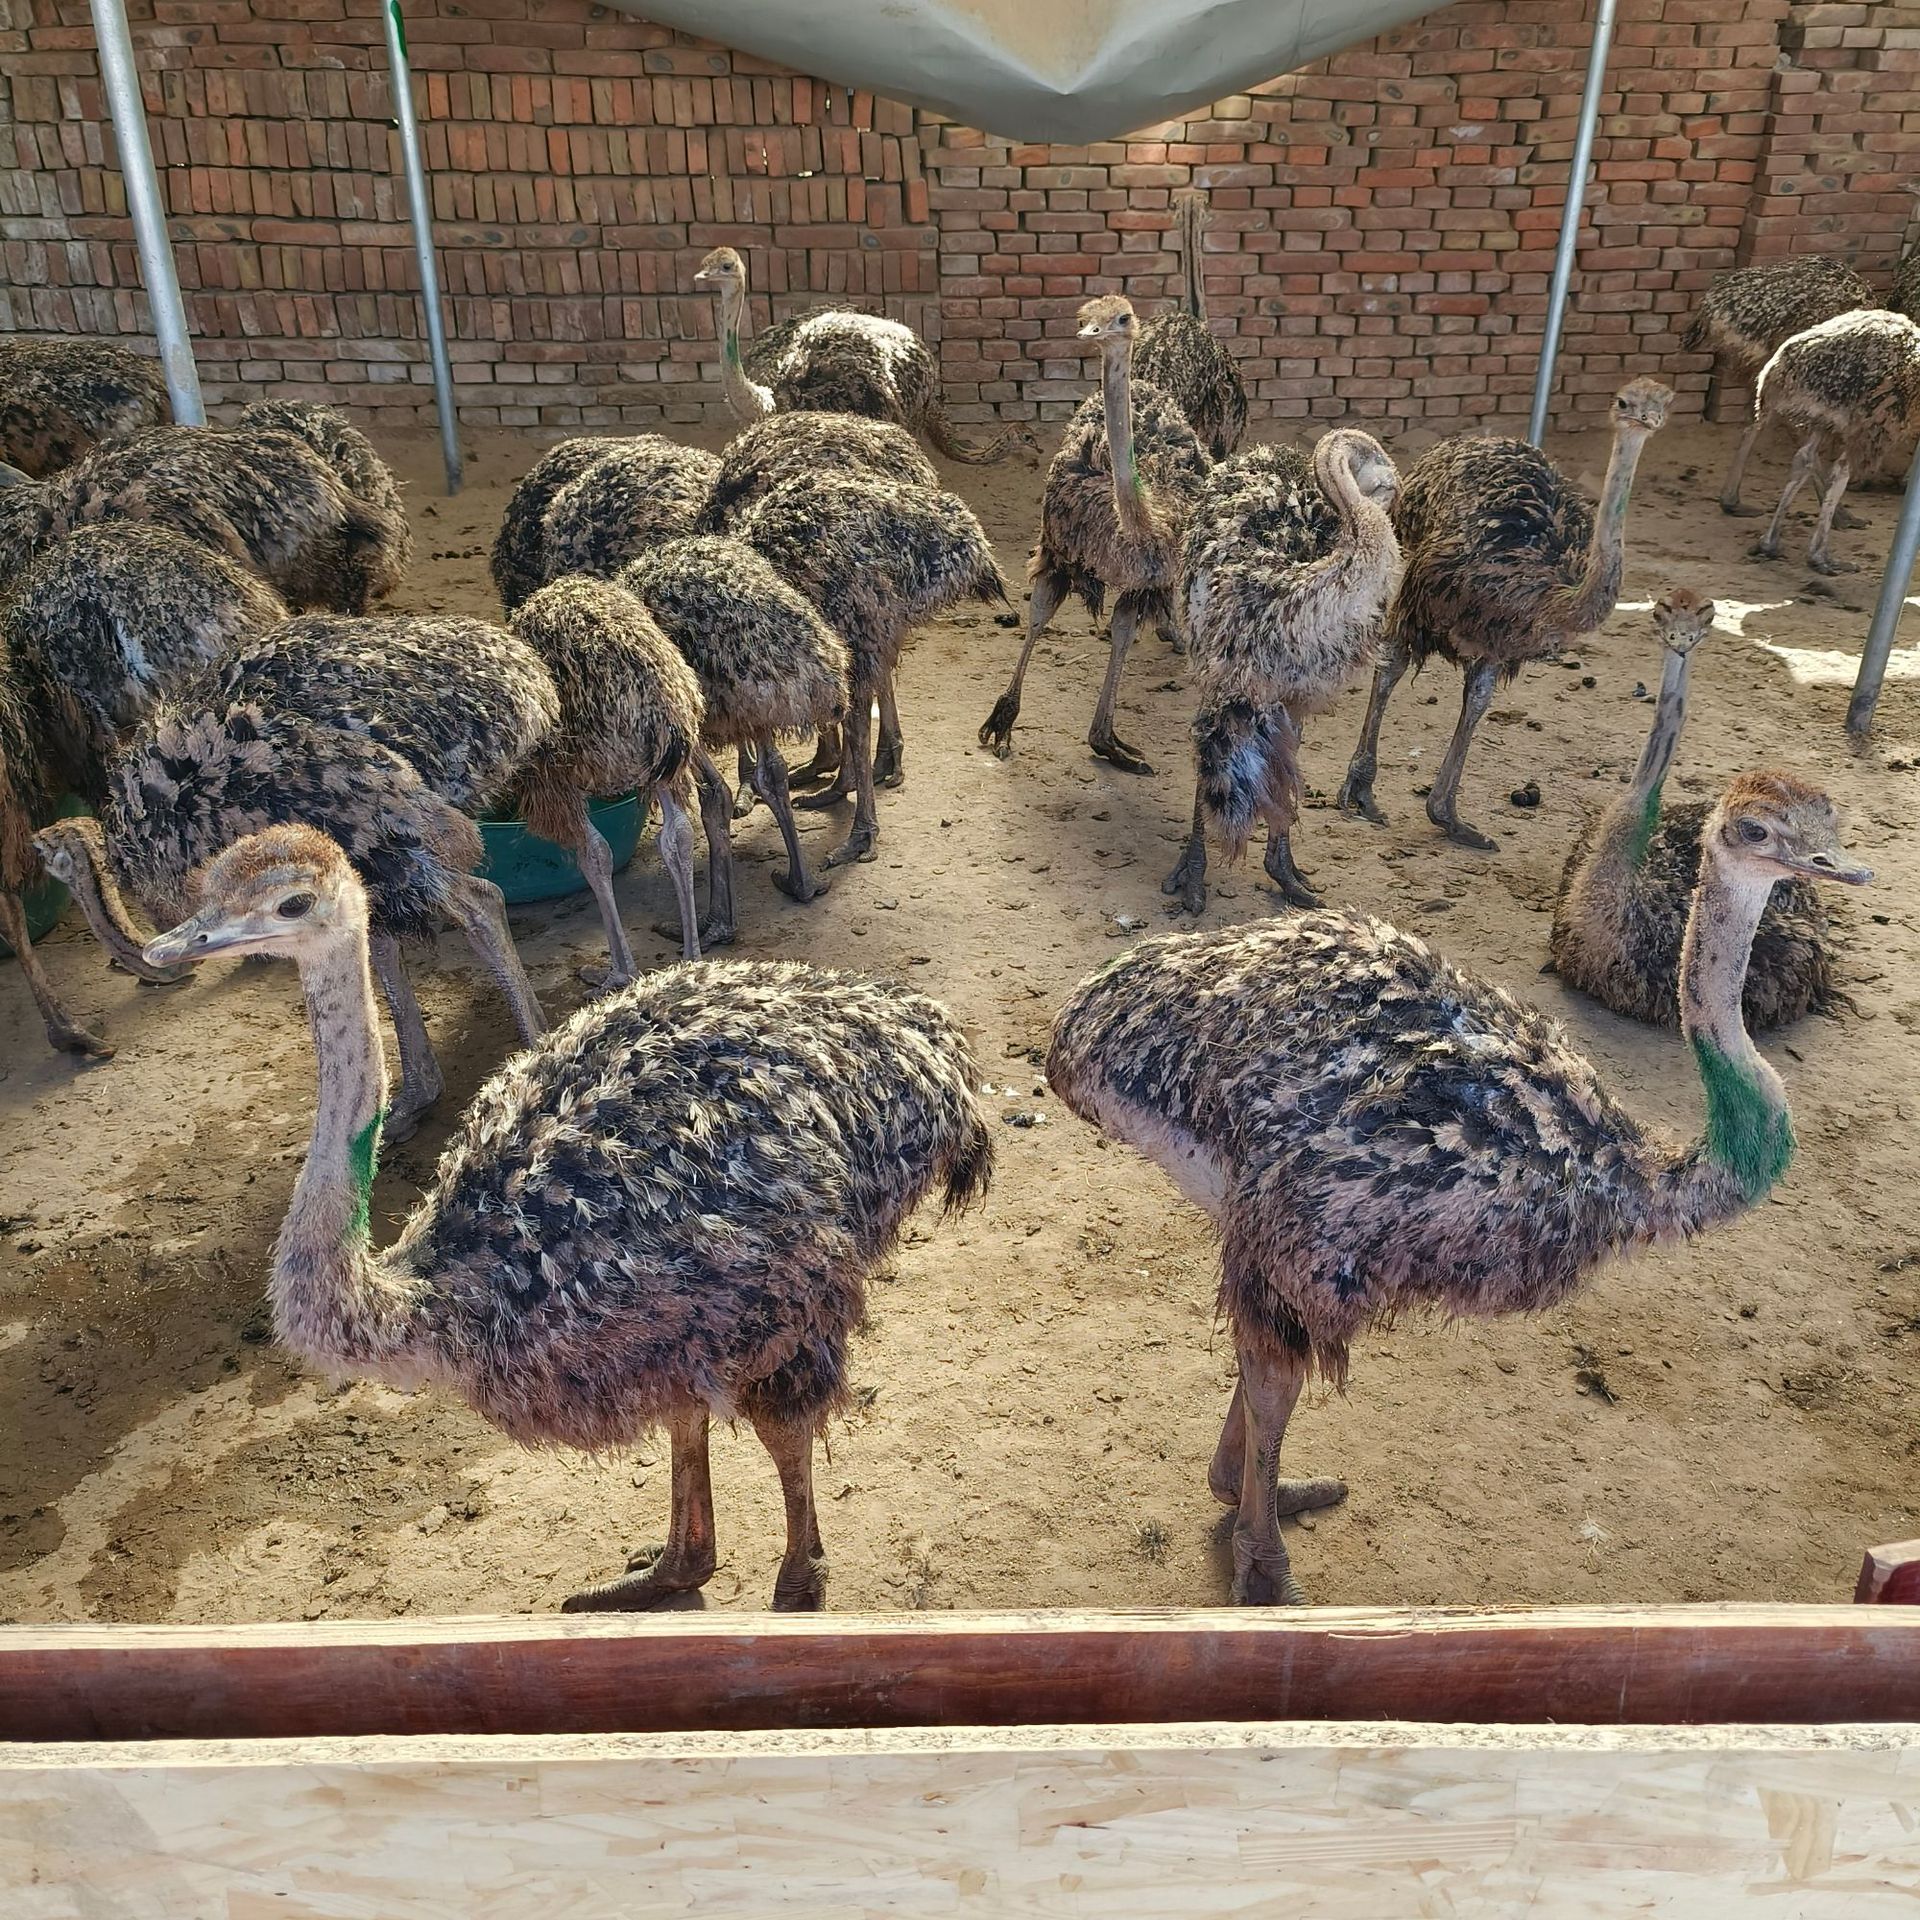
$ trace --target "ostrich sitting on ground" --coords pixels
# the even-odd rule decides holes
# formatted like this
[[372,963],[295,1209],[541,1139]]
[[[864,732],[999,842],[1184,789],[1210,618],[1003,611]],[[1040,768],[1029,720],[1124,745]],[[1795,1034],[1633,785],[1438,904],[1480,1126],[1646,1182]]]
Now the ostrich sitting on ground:
[[149,714],[113,768],[101,820],[66,820],[40,830],[36,842],[49,869],[73,886],[109,953],[140,970],[143,939],[121,896],[128,892],[162,925],[185,912],[191,872],[242,837],[268,825],[294,823],[321,828],[346,849],[373,901],[373,960],[393,1016],[402,1064],[402,1085],[389,1132],[409,1133],[442,1091],[442,1077],[401,955],[404,938],[431,938],[452,918],[507,997],[518,1033],[528,1042],[545,1030],[545,1019],[512,943],[500,889],[473,874],[484,848],[472,815],[511,788],[522,766],[559,723],[558,699],[545,665],[522,640],[483,621],[447,615],[357,618],[309,614],[240,646],[219,667]]
[[[1625,1016],[1670,1028],[1680,1021],[1678,981],[1688,911],[1700,869],[1701,836],[1711,807],[1701,802],[1662,808],[1661,791],[1684,725],[1691,652],[1713,625],[1714,604],[1681,588],[1658,603],[1653,619],[1665,650],[1663,680],[1651,729],[1633,781],[1574,847],[1563,873],[1550,938],[1553,968],[1564,981]],[[1743,1013],[1748,1028],[1763,1032],[1837,1003],[1834,947],[1824,903],[1814,885],[1795,878],[1774,887],[1758,923],[1744,984]]]
[[1205,195],[1197,190],[1177,194],[1174,201],[1184,283],[1179,305],[1150,319],[1139,327],[1133,369],[1138,378],[1173,399],[1214,461],[1224,460],[1239,445],[1247,423],[1247,398],[1232,358],[1208,328],[1201,243],[1207,220]]
[[[1737,384],[1750,384],[1762,366],[1786,340],[1812,326],[1843,313],[1880,304],[1870,286],[1850,265],[1831,256],[1814,254],[1719,274],[1702,296],[1682,341],[1687,353],[1712,353],[1725,363]],[[1746,517],[1759,511],[1741,506],[1742,479],[1761,427],[1757,415],[1740,438],[1719,502],[1724,513]]]
[[[708,749],[739,751],[745,775],[775,815],[788,853],[788,870],[774,875],[774,884],[796,902],[807,903],[831,884],[808,870],[789,797],[786,769],[778,744],[781,737],[839,728],[849,702],[850,661],[846,647],[803,593],[788,583],[758,551],[735,537],[703,536],[666,543],[631,563],[617,583],[641,599],[699,678],[705,711],[702,739]],[[731,843],[724,824],[724,788],[714,796],[717,773],[702,776],[702,808],[707,820],[710,857],[710,921],[702,941],[714,945],[732,937]],[[723,810],[721,840],[715,844],[713,812],[716,797]]]
[[1037,444],[1030,429],[1017,425],[1004,428],[984,445],[962,439],[948,419],[934,357],[911,328],[891,319],[841,308],[803,313],[742,348],[748,277],[744,260],[734,248],[724,246],[706,255],[694,280],[716,293],[723,387],[730,406],[738,419],[749,423],[776,411],[817,410],[844,412],[892,422],[925,435],[946,457],[973,465],[998,461],[1017,449],[1033,450]]
[[706,1438],[710,1419],[747,1416],[777,1465],[785,1498],[788,1537],[772,1600],[779,1611],[822,1607],[827,1577],[810,1473],[814,1438],[847,1399],[847,1342],[863,1318],[864,1284],[918,1203],[940,1187],[949,1210],[967,1205],[989,1181],[993,1152],[968,1043],[943,1007],[900,987],[791,964],[705,963],[672,968],[582,1010],[486,1083],[393,1246],[374,1251],[369,1216],[387,1084],[368,971],[368,902],[348,860],[319,833],[283,827],[243,840],[202,875],[199,912],[149,947],[157,965],[243,952],[287,956],[300,967],[319,1066],[311,1144],[275,1247],[270,1300],[277,1337],[315,1367],[399,1385],[445,1384],[517,1442],[609,1453],[663,1424],[672,1438],[672,1520],[665,1546],[633,1559],[625,1576],[572,1596],[567,1610],[641,1609],[705,1584],[717,1564]]
[[1700,1069],[1708,1110],[1705,1137],[1684,1148],[1642,1129],[1553,1022],[1380,922],[1330,910],[1143,943],[1077,988],[1055,1022],[1047,1073],[1072,1110],[1155,1161],[1217,1223],[1223,1241],[1220,1304],[1234,1330],[1241,1374],[1209,1475],[1216,1497],[1236,1508],[1234,1600],[1244,1603],[1298,1602],[1278,1517],[1343,1497],[1340,1481],[1276,1482],[1276,1465],[1291,1409],[1312,1371],[1343,1383],[1352,1340],[1381,1317],[1424,1304],[1459,1317],[1555,1306],[1607,1255],[1704,1231],[1756,1205],[1784,1173],[1794,1145],[1783,1086],[1741,1025],[1741,988],[1752,938],[1775,882],[1788,877],[1862,884],[1872,876],[1847,864],[1828,797],[1784,774],[1756,773],[1736,779],[1708,819],[1681,972],[1682,1022]]
[[1172,630],[1183,538],[1209,470],[1209,460],[1178,404],[1157,389],[1132,381],[1131,364],[1136,326],[1132,306],[1121,296],[1101,296],[1080,308],[1080,340],[1097,343],[1102,356],[1102,391],[1078,409],[1046,475],[1039,540],[1029,564],[1031,590],[1026,636],[1012,679],[979,732],[980,744],[1007,758],[1029,661],[1039,639],[1068,593],[1077,593],[1096,620],[1109,589],[1117,595],[1111,621],[1109,662],[1088,737],[1092,751],[1126,772],[1149,774],[1153,768],[1114,730],[1114,710],[1125,661],[1142,618]]
[[159,363],[108,340],[63,337],[42,339],[0,338],[0,460],[37,480],[75,463],[96,447],[169,422],[171,409]]
[[559,491],[606,454],[613,442],[605,437],[578,437],[559,442],[540,457],[514,488],[490,554],[490,573],[504,610],[510,613],[545,582],[545,515]]
[[302,438],[271,428],[159,428],[100,450],[45,481],[0,486],[0,582],[18,572],[34,554],[86,524],[139,522],[162,525],[253,570],[291,605],[357,613],[399,580],[410,539],[405,524],[353,497],[324,459]]
[[382,598],[397,588],[413,561],[413,537],[394,473],[369,440],[339,409],[320,403],[264,399],[246,406],[236,424],[241,429],[288,432],[303,440],[326,461],[348,492],[385,517],[396,536],[387,554],[390,577],[376,584],[375,598]]
[[1757,557],[1779,558],[1782,526],[1791,501],[1822,460],[1828,464],[1818,518],[1808,548],[1809,566],[1827,575],[1856,570],[1852,563],[1834,561],[1829,546],[1835,514],[1855,467],[1871,468],[1895,442],[1920,429],[1920,325],[1898,313],[1861,309],[1824,322],[1787,340],[1761,370],[1755,396],[1755,429],[1779,419],[1803,436],[1767,532],[1754,550]]
[[1458,793],[1470,741],[1500,682],[1602,624],[1613,610],[1623,576],[1625,520],[1633,479],[1647,439],[1665,423],[1673,393],[1652,380],[1631,381],[1614,400],[1611,456],[1597,510],[1539,450],[1520,440],[1463,436],[1441,442],[1418,461],[1406,478],[1393,518],[1405,560],[1360,738],[1339,796],[1340,807],[1381,821],[1373,793],[1380,725],[1388,699],[1411,659],[1416,668],[1437,655],[1463,668],[1462,712],[1427,799],[1427,816],[1457,843],[1491,851],[1494,841],[1458,818]]
[[[908,633],[967,599],[1007,605],[1006,587],[981,524],[962,500],[952,494],[847,474],[830,474],[807,480],[789,479],[763,497],[741,522],[737,535],[759,551],[789,583],[803,592],[848,647],[851,689],[837,786],[799,801],[800,807],[824,807],[851,792],[857,802],[847,842],[824,859],[828,867],[871,858],[878,839],[875,777],[898,778],[905,750],[894,693],[894,675]],[[880,703],[880,757],[877,765],[868,750],[872,703]]]
[[153,704],[238,643],[285,620],[285,607],[253,574],[163,528],[135,524],[83,528],[37,557],[0,605],[0,932],[14,950],[54,1048],[107,1056],[113,1049],[66,1014],[28,941],[20,895],[40,879],[40,861],[31,841],[35,822],[47,820],[68,790],[100,805],[121,735]]
[[[614,584],[577,574],[563,577],[533,594],[513,613],[511,630],[537,653],[551,675],[558,695],[559,720],[524,762],[515,784],[530,828],[573,853],[601,911],[610,949],[610,967],[582,972],[588,984],[602,989],[626,986],[636,977],[633,957],[613,894],[611,850],[588,816],[589,798],[633,792],[660,809],[660,852],[676,893],[684,959],[698,958],[701,940],[693,890],[692,833],[687,813],[703,718],[703,699],[696,675],[635,596]],[[713,891],[722,893],[721,869],[728,859],[725,786],[707,762],[708,773],[721,790],[718,843],[709,841]],[[730,899],[725,925],[721,938],[731,938]]]
[[1266,870],[1291,904],[1320,905],[1294,862],[1289,838],[1301,797],[1298,754],[1304,717],[1329,705],[1371,656],[1385,605],[1397,582],[1401,557],[1389,513],[1398,489],[1398,473],[1379,443],[1363,433],[1338,429],[1321,437],[1311,459],[1292,448],[1260,446],[1212,469],[1188,530],[1183,565],[1190,653],[1199,699],[1193,730],[1197,776],[1192,830],[1187,849],[1162,886],[1190,914],[1202,912],[1206,895],[1206,832],[1210,823],[1232,859],[1240,855],[1258,819],[1267,822]]

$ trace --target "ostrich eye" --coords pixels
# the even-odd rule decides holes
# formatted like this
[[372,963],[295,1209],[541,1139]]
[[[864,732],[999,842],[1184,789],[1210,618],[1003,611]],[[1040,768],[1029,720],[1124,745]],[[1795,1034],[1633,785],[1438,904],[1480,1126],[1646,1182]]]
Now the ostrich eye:
[[1758,844],[1764,842],[1768,836],[1766,827],[1760,823],[1751,819],[1742,819],[1737,824],[1737,830],[1740,840],[1748,844]]
[[276,907],[277,915],[286,920],[296,920],[305,916],[316,902],[313,893],[301,892],[287,896]]

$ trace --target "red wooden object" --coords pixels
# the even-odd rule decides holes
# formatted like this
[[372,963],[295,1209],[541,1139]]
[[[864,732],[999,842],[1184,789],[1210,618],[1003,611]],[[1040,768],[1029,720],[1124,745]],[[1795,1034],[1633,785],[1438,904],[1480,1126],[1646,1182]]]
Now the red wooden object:
[[1865,1554],[1854,1598],[1857,1603],[1920,1605],[1920,1539],[1869,1548]]

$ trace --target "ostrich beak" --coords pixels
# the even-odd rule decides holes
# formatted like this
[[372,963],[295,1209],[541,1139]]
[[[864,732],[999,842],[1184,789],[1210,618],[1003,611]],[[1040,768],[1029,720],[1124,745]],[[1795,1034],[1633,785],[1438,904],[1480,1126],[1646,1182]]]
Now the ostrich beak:
[[150,941],[143,950],[143,960],[156,967],[169,967],[188,962],[198,962],[220,954],[250,951],[268,945],[277,924],[263,915],[235,914],[210,906]]
[[31,477],[21,469],[4,462],[0,462],[0,487],[31,484]]
[[1864,866],[1846,864],[1842,851],[1835,848],[1814,850],[1782,861],[1792,873],[1809,879],[1858,887],[1871,883],[1874,877],[1872,870]]

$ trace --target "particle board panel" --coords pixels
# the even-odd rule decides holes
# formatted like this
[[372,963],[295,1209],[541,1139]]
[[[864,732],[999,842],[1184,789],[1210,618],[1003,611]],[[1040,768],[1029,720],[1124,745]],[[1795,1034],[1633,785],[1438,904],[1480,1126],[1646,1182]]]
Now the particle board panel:
[[780,1915],[782,1920],[864,1920],[864,1916],[1256,1917],[1260,1920],[1610,1920],[1629,1913],[1689,1920],[1910,1920],[1920,1893],[1920,1727],[1510,1728],[1292,1723],[768,1733],[0,1746],[0,1908],[13,1920],[544,1920],[645,1920],[668,1915]]
[[1920,1721],[1920,1611],[1902,1607],[1732,1606],[1519,1610],[1295,1609],[1149,1613],[975,1613],[808,1617],[695,1613],[215,1627],[89,1626],[0,1629],[0,1739],[39,1740],[595,1732],[1298,1719],[1614,1723]]

